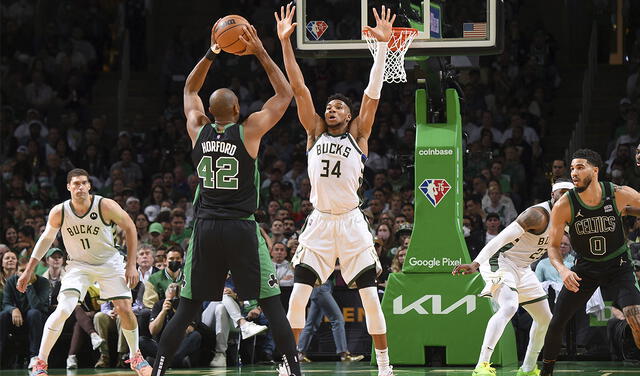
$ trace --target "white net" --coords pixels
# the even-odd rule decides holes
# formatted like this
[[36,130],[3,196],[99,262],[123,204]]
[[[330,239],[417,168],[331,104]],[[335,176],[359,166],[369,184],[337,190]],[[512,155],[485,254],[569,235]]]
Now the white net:
[[[407,81],[404,66],[404,58],[407,50],[413,40],[418,33],[416,29],[404,28],[393,28],[394,32],[391,39],[388,44],[388,48],[386,56],[385,64],[384,81],[388,83],[399,83]],[[377,51],[377,39],[366,31],[363,31],[363,37],[367,42],[369,49],[375,58]]]

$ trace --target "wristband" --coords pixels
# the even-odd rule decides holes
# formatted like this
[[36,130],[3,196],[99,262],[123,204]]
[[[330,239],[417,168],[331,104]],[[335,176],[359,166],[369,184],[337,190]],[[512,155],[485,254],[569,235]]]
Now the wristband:
[[213,62],[217,56],[218,53],[219,53],[219,49],[217,50],[218,52],[216,52],[213,48],[213,46],[211,46],[207,51],[205,55],[205,58]]

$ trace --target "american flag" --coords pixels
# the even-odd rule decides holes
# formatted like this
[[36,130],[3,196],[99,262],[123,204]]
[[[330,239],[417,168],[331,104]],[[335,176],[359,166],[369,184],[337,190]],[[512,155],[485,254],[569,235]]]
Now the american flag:
[[463,38],[486,38],[486,23],[463,23]]

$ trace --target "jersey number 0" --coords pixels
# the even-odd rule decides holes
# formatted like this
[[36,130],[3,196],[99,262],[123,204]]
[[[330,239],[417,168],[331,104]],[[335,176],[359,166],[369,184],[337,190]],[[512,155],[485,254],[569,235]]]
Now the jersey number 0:
[[216,171],[213,170],[213,161],[211,156],[203,156],[200,161],[197,167],[198,176],[203,180],[203,187],[211,189],[224,189],[231,190],[238,189],[238,178],[236,177],[238,173],[238,160],[233,157],[218,157],[215,163]]

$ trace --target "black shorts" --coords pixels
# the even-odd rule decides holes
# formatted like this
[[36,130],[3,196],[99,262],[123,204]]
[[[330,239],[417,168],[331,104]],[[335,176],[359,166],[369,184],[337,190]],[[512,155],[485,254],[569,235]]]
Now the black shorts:
[[601,262],[594,262],[578,258],[572,270],[581,278],[579,290],[590,297],[598,287],[610,292],[615,306],[621,308],[631,305],[640,305],[640,290],[628,252],[623,254],[610,260]]
[[280,291],[274,267],[265,241],[261,234],[257,223],[253,220],[219,219],[203,219],[197,218],[186,255],[184,271],[184,280],[181,296],[195,300],[221,301],[227,273],[231,271],[232,276],[240,299],[247,300],[263,298],[278,295]]

